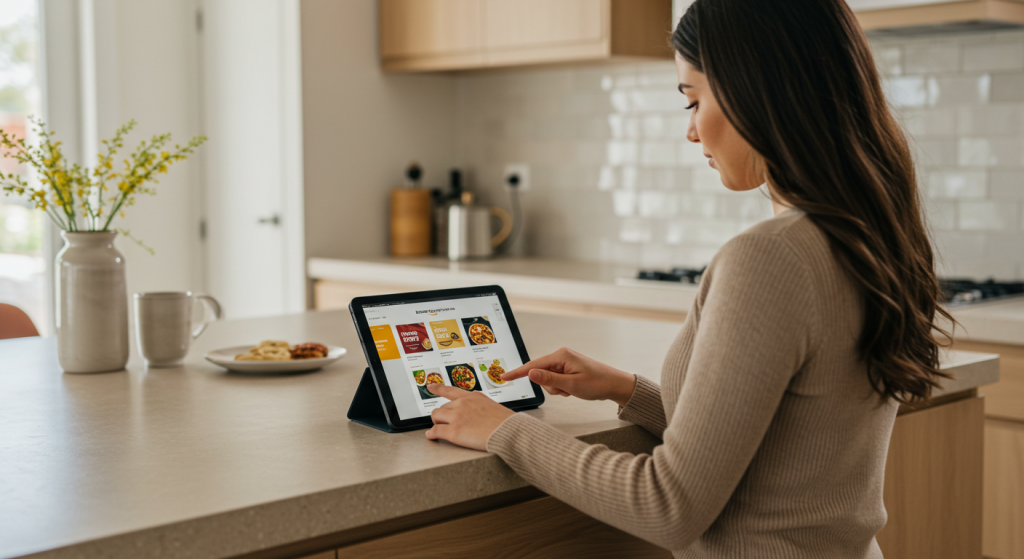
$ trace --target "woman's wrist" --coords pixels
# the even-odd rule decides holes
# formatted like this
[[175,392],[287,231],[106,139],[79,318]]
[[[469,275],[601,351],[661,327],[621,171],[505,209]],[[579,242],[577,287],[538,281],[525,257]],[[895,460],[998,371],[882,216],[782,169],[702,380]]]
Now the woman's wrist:
[[613,391],[610,399],[615,402],[621,407],[625,407],[628,402],[631,398],[635,390],[636,384],[636,375],[623,372],[621,376],[616,377],[617,381],[613,384]]

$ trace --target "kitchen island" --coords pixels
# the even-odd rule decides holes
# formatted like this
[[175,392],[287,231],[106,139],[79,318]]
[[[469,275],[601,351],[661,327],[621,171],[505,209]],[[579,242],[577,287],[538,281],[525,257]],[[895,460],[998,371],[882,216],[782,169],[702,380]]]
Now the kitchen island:
[[[53,339],[0,340],[0,527],[0,557],[306,557],[452,557],[501,548],[509,556],[568,557],[669,556],[666,552],[587,518],[531,487],[494,456],[424,439],[422,431],[389,435],[348,421],[344,416],[365,364],[347,311],[337,311],[214,323],[194,346],[183,368],[145,370],[134,354],[127,371],[97,375],[68,375],[60,373]],[[884,487],[890,523],[878,537],[884,549],[902,557],[960,557],[980,546],[981,402],[975,388],[998,379],[998,359],[992,355],[955,352],[943,356],[944,367],[955,376],[927,409],[902,411],[894,431]],[[569,346],[621,368],[658,380],[662,358],[679,327],[657,322],[516,313],[524,339],[533,356]],[[262,339],[317,342],[348,347],[350,354],[330,367],[310,374],[264,377],[233,375],[201,359],[211,349],[257,342]],[[574,436],[625,451],[649,452],[658,441],[640,428],[616,419],[614,403],[550,398],[543,407],[527,412]]]

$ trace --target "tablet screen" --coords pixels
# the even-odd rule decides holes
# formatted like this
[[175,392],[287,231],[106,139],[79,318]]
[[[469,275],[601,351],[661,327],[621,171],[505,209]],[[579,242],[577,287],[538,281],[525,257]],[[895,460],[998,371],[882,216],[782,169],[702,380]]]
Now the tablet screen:
[[406,420],[428,416],[432,410],[448,401],[429,392],[427,385],[438,382],[470,391],[480,391],[498,402],[512,402],[536,397],[533,387],[528,378],[502,382],[499,375],[523,365],[522,359],[497,293],[482,292],[459,297],[425,301],[393,301],[361,305],[377,353],[387,379],[399,419]]

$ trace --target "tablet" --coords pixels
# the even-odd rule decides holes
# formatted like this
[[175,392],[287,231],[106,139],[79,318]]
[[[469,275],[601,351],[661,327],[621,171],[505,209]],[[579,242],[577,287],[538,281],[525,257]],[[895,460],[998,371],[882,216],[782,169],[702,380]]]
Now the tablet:
[[519,410],[538,407],[544,400],[542,388],[526,378],[508,381],[500,380],[500,375],[523,365],[529,358],[505,294],[498,285],[354,298],[349,306],[362,347],[389,425],[397,431],[431,426],[430,412],[448,401],[429,392],[427,384],[440,383],[469,391],[479,391],[511,409]]

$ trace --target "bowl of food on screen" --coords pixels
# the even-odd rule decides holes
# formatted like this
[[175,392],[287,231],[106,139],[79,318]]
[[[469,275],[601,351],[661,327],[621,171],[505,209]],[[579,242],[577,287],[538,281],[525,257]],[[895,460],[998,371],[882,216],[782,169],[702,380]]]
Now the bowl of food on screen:
[[497,388],[506,386],[511,383],[502,379],[501,376],[506,372],[501,359],[494,359],[489,362],[480,362],[479,367],[480,372],[484,373],[484,377],[488,383]]
[[293,345],[286,341],[276,340],[266,340],[254,345],[237,346],[215,350],[203,356],[210,362],[234,372],[257,374],[275,374],[307,372],[317,370],[337,361],[348,352],[344,347],[330,346],[315,342],[310,342]]
[[470,341],[471,345],[482,345],[495,343],[496,339],[487,317],[475,317],[462,319],[463,325]]
[[478,389],[478,384],[472,365],[467,363],[445,367],[447,368],[452,385],[467,391],[472,391]]

